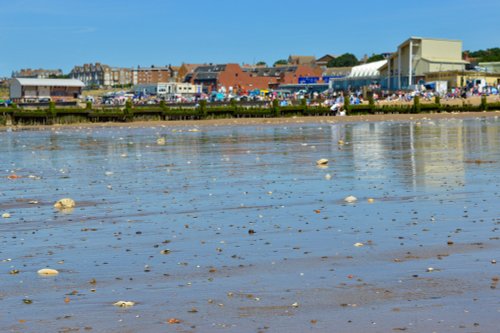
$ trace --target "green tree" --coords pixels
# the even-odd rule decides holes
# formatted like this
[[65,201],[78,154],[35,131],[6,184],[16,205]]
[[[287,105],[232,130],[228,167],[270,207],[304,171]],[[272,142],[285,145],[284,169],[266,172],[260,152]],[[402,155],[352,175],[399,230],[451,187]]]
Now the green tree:
[[500,48],[496,47],[497,48],[492,48],[484,50],[470,51],[464,51],[464,55],[467,52],[470,57],[475,58],[476,58],[478,62],[489,62],[500,61]]
[[264,61],[260,61],[255,64],[258,66],[267,66],[266,62]]
[[346,53],[328,62],[327,67],[351,67],[357,65],[359,62],[355,55],[354,55],[350,53]]
[[367,63],[368,63],[384,60],[384,56],[381,54],[373,54],[367,59]]
[[273,66],[282,65],[287,65],[288,63],[289,62],[285,59],[279,59],[281,60],[277,60],[273,65]]

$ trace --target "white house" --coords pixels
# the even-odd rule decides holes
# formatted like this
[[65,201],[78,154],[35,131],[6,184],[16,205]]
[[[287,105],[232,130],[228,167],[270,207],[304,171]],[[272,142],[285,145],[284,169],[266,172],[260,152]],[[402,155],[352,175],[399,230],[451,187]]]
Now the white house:
[[44,100],[59,101],[57,100],[71,101],[80,98],[84,84],[82,81],[74,79],[46,79],[24,78],[13,78],[10,83],[10,99],[17,102],[34,102]]

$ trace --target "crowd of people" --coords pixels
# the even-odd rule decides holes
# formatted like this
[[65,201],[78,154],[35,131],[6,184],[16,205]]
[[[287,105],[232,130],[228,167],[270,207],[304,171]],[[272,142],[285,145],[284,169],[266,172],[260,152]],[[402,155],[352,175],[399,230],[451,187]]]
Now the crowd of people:
[[[168,99],[157,96],[138,96],[121,92],[91,99],[92,103],[119,106],[124,105],[128,99],[135,105],[157,105],[162,102],[169,103],[193,103],[197,105],[202,99],[211,102],[224,102],[228,103],[233,100],[237,102],[266,102],[270,105],[272,101],[277,99],[281,107],[298,104],[305,100],[307,105],[329,107],[333,114],[338,115],[345,114],[346,98],[351,106],[365,103],[363,91],[359,89],[354,91],[338,91],[328,90],[321,92],[302,90],[293,92],[287,91],[263,91],[245,95],[234,95],[230,93],[218,92],[199,94],[187,97],[179,96],[172,96]],[[432,102],[437,95],[444,100],[463,99],[484,95],[496,95],[499,99],[500,83],[497,87],[491,86],[470,86],[466,88],[453,88],[444,93],[431,89],[425,90],[405,91],[401,90],[390,92],[386,90],[382,90],[380,86],[370,86],[368,90],[375,103],[389,102],[398,103],[411,103],[417,95],[424,101]]]

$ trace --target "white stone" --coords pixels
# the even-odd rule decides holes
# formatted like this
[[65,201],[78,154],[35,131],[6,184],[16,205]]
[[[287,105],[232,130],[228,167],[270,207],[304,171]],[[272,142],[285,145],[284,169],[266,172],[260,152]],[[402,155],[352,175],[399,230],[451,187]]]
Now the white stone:
[[122,307],[126,308],[131,307],[135,305],[135,302],[129,301],[117,301],[119,302],[115,302],[113,305],[118,307]]
[[59,273],[60,272],[54,269],[46,268],[45,269],[41,269],[36,272],[40,275],[44,275],[46,276],[53,275],[58,275]]
[[354,196],[351,195],[347,197],[344,200],[345,202],[352,203],[357,201],[357,198]]
[[61,199],[54,204],[54,207],[58,209],[65,209],[74,208],[75,206],[75,202],[73,199],[69,198],[64,198],[62,199]]

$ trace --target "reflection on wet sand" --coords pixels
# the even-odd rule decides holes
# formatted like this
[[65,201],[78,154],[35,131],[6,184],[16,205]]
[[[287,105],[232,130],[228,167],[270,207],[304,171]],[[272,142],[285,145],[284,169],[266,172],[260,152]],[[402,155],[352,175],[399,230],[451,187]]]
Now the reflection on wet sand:
[[[0,271],[5,275],[0,281],[0,331],[47,332],[93,331],[98,332],[155,332],[172,330],[190,332],[331,332],[333,327],[340,332],[419,332],[496,331],[498,312],[498,211],[500,164],[500,120],[493,117],[472,119],[425,119],[397,122],[267,124],[243,126],[193,126],[119,127],[73,127],[46,131],[0,132],[0,154],[2,161],[0,189],[0,213],[6,213],[0,224]],[[59,211],[52,206],[60,198],[73,198],[76,204],[72,211]],[[36,271],[47,268],[58,270],[57,275],[40,278]],[[122,301],[134,306],[124,307],[112,306]]]

